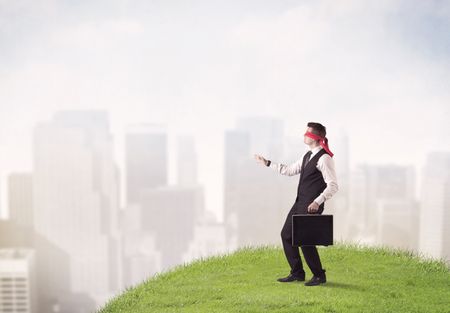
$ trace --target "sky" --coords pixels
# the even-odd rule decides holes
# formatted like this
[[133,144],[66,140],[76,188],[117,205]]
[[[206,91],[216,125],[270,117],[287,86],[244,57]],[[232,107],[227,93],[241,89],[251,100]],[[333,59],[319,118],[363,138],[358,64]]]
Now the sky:
[[[254,115],[282,119],[287,136],[300,136],[308,120],[321,122],[327,127],[331,150],[338,130],[348,133],[350,144],[350,159],[352,166],[363,163],[413,165],[420,171],[428,152],[450,148],[450,44],[450,1],[393,0],[389,1],[331,0],[303,1],[118,1],[0,0],[0,164],[1,188],[5,189],[5,177],[10,171],[31,170],[31,135],[35,123],[49,119],[57,110],[102,109],[110,112],[112,131],[116,138],[118,163],[123,156],[121,140],[127,125],[145,122],[165,124],[172,134],[193,134],[198,140],[200,180],[205,184],[208,208],[220,216],[223,176],[223,130],[233,128],[237,118]],[[304,151],[301,136],[298,149]]]

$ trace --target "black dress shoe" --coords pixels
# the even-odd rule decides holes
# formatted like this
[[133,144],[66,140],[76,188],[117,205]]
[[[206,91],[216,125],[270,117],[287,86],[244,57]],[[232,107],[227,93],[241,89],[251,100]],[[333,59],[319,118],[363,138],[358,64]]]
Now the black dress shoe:
[[290,274],[290,275],[284,278],[281,278],[277,279],[277,281],[282,282],[302,281],[305,281],[305,274],[296,275]]
[[319,276],[315,276],[315,274],[309,281],[304,284],[306,286],[316,286],[322,284],[326,282],[326,277],[325,273],[324,273]]

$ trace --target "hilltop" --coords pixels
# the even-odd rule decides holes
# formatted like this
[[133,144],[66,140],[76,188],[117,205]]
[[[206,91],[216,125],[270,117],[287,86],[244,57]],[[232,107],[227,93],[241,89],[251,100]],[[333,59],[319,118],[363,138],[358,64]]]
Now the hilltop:
[[[422,312],[450,313],[450,269],[444,262],[435,260],[425,260],[410,252],[385,248],[373,248],[350,245],[339,244],[332,246],[319,248],[323,265],[327,272],[327,283],[316,287],[305,287],[302,282],[280,283],[275,280],[288,274],[288,266],[281,247],[246,247],[227,255],[221,255],[195,261],[148,279],[110,300],[98,313],[189,312],[329,312]],[[312,277],[304,262],[307,279]]]

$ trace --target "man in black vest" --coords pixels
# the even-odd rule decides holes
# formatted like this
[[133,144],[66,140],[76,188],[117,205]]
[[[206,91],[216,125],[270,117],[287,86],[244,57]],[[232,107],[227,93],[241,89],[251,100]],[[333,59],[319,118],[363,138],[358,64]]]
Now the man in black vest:
[[[305,281],[305,273],[298,247],[292,245],[292,214],[322,214],[324,207],[324,202],[332,197],[338,191],[338,186],[335,171],[334,162],[332,158],[333,154],[328,147],[328,140],[326,137],[326,129],[322,124],[318,123],[310,122],[307,126],[306,132],[304,136],[304,143],[309,146],[309,151],[299,160],[289,165],[275,163],[259,155],[254,155],[257,161],[276,170],[281,174],[291,176],[300,174],[296,200],[287,217],[281,232],[282,241],[285,254],[291,269],[290,273],[287,277],[278,279],[279,282]],[[316,246],[302,246],[301,248],[307,264],[313,274],[312,279],[305,283],[306,286],[315,286],[326,282],[325,268],[323,269]]]

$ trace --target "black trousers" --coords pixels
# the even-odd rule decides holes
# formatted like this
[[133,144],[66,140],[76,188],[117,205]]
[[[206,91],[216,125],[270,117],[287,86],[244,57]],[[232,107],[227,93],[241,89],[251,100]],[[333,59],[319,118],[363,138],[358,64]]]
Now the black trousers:
[[[291,274],[296,275],[304,274],[304,271],[302,261],[298,247],[292,245],[292,214],[308,214],[307,209],[307,205],[297,205],[297,202],[291,209],[287,217],[281,232],[281,237],[285,255],[291,268]],[[321,276],[324,272],[316,246],[302,246],[301,249],[307,264],[311,271],[316,276]],[[323,211],[323,206],[318,212],[313,214],[321,214]]]

